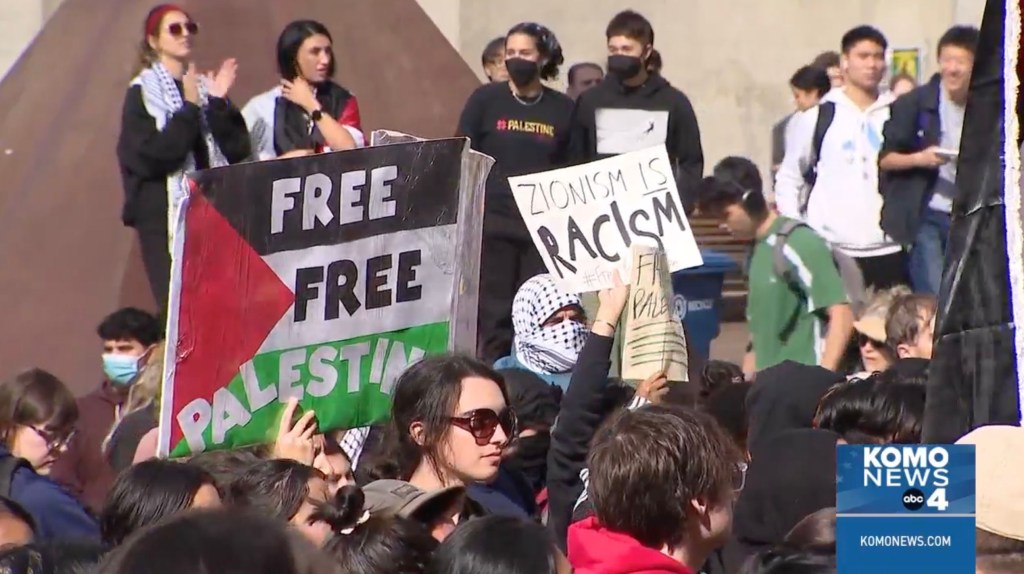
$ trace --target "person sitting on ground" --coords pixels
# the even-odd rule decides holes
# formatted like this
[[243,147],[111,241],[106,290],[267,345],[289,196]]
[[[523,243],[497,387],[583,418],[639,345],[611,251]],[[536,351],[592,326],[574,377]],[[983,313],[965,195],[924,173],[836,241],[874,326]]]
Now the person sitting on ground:
[[462,509],[465,503],[466,489],[462,486],[453,486],[427,492],[405,481],[384,479],[371,482],[362,488],[365,499],[365,509],[373,515],[380,514],[391,514],[404,518],[409,518],[429,528],[434,538],[440,542],[444,540],[455,528],[454,516]]
[[153,460],[137,463],[117,477],[100,516],[100,520],[103,542],[112,548],[118,546],[135,531],[171,516],[195,508],[217,508],[221,506],[221,499],[212,476],[197,467],[166,460]]
[[252,137],[252,151],[256,159],[265,160],[280,157],[294,157],[329,151],[340,151],[366,146],[366,140],[362,131],[358,103],[353,94],[332,80],[336,67],[331,34],[323,24],[312,20],[299,20],[287,25],[277,40],[277,65],[281,80],[279,86],[256,96],[241,110]]
[[324,473],[308,465],[288,459],[274,459],[257,462],[243,472],[229,485],[226,503],[233,507],[250,509],[289,524],[315,544],[320,545],[329,537],[331,530],[327,523],[313,519],[316,508],[330,499]]
[[931,359],[932,355],[937,301],[935,296],[927,294],[913,294],[898,297],[894,300],[886,317],[886,344],[900,359],[909,358]]
[[374,467],[371,477],[404,480],[427,492],[456,485],[467,486],[468,494],[465,506],[458,512],[457,521],[486,513],[509,514],[526,517],[533,511],[512,501],[514,494],[483,488],[499,479],[503,453],[518,433],[518,424],[514,411],[508,407],[509,401],[503,377],[487,365],[475,359],[457,355],[438,355],[423,359],[406,369],[397,380],[392,396],[392,416],[382,440],[369,460],[364,459],[359,465]]
[[325,553],[334,560],[345,574],[423,574],[431,557],[438,543],[423,524],[412,519],[389,513],[376,513],[367,508],[365,495],[359,487],[347,484],[339,490],[330,502],[319,506],[311,518],[328,525],[332,532],[322,546]]
[[888,371],[838,385],[823,397],[815,417],[815,427],[830,430],[839,434],[850,443],[899,444],[920,444],[924,413],[926,390],[924,385],[913,382],[904,382],[898,373]]
[[272,518],[236,509],[198,510],[144,529],[127,540],[125,544],[107,556],[101,571],[106,574],[337,574],[339,568],[298,533]]
[[489,82],[495,83],[508,82],[508,72],[505,66],[505,36],[500,36],[488,42],[483,51],[481,57],[481,65],[485,75]]
[[871,293],[868,297],[868,302],[858,318],[853,325],[856,332],[862,370],[851,377],[860,378],[866,377],[872,373],[886,371],[896,360],[896,356],[886,344],[886,318],[893,303],[898,297],[910,294],[910,290],[904,286],[896,287]]
[[691,574],[699,571],[712,552],[726,541],[729,535],[736,493],[742,488],[742,472],[739,466],[740,454],[734,450],[730,440],[707,415],[677,407],[649,405],[633,411],[622,411],[604,424],[595,437],[587,462],[590,478],[589,491],[596,515],[570,527],[568,538],[568,559],[578,574],[649,572]]
[[512,303],[512,318],[514,334],[512,355],[499,359],[494,365],[496,369],[520,368],[532,372],[550,384],[558,386],[564,391],[568,386],[570,377],[586,338],[586,319],[579,296],[565,292],[557,285],[552,275],[544,273],[530,278],[519,289]]
[[976,565],[978,574],[1014,574],[1024,571],[1024,482],[1020,479],[1024,469],[1019,453],[1024,452],[1024,429],[1018,426],[992,425],[975,429],[958,440],[956,444],[975,446],[976,504]]
[[103,346],[102,359],[105,377],[100,386],[77,401],[79,417],[75,427],[75,440],[70,442],[67,450],[54,464],[51,477],[79,499],[91,512],[96,513],[100,510],[116,475],[103,453],[102,444],[120,412],[124,411],[133,383],[137,381],[140,368],[163,338],[163,329],[156,317],[149,313],[135,308],[125,308],[108,315],[96,329]]
[[30,369],[0,383],[0,494],[16,502],[30,514],[36,527],[36,540],[43,541],[60,538],[76,538],[99,540],[99,529],[95,521],[73,496],[47,477],[54,462],[65,450],[72,437],[78,411],[74,397],[64,384],[50,373],[37,369]]
[[427,569],[427,574],[570,574],[573,569],[556,545],[549,531],[535,522],[507,516],[487,516],[460,525],[435,551]]

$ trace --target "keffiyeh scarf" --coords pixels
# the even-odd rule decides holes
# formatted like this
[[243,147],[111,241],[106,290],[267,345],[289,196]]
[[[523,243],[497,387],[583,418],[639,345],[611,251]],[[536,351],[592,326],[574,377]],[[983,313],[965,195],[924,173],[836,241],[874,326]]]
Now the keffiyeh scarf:
[[512,314],[514,333],[514,350],[516,359],[529,369],[540,374],[556,374],[570,372],[575,365],[586,339],[587,327],[576,321],[563,321],[548,327],[542,326],[553,314],[567,307],[581,305],[580,297],[565,292],[557,286],[550,274],[542,274],[529,279],[518,291],[513,301]]
[[[141,87],[143,102],[150,115],[154,118],[157,130],[162,131],[171,117],[184,106],[184,101],[173,77],[164,65],[158,62],[145,69],[130,83]],[[188,189],[185,175],[196,169],[196,162],[193,154],[189,152],[183,165],[167,177],[169,246],[173,245],[173,235],[181,203],[188,194]],[[228,162],[219,148],[212,134],[206,119],[205,114],[201,114],[202,133],[208,157],[208,164],[210,168],[228,165]],[[201,107],[205,109],[209,103],[209,94],[203,78],[200,78],[199,87]]]

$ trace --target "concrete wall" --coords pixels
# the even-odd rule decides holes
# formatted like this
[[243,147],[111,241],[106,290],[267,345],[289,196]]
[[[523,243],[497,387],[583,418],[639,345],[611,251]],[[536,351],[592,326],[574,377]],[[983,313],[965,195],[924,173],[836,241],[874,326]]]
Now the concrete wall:
[[46,0],[0,0],[0,79],[4,76],[45,22],[46,18],[52,13],[52,8]]
[[[635,0],[625,5],[621,0],[520,0],[511,3],[498,0],[420,0],[421,5],[478,74],[480,53],[485,43],[519,21],[538,21],[553,29],[563,46],[568,64],[583,61],[603,62],[606,57],[604,30],[608,20],[627,5],[647,16],[655,26],[657,47],[664,57],[664,76],[690,96],[700,122],[707,168],[726,155],[741,154],[752,158],[767,171],[771,125],[792,109],[787,82],[792,72],[826,49],[838,50],[840,35],[853,26],[866,23],[880,27],[894,48],[923,47],[923,71],[926,77],[934,71],[934,46],[941,35],[952,23],[979,23],[984,0],[852,0],[848,2],[813,0]],[[450,31],[455,18],[459,21],[458,31]]]

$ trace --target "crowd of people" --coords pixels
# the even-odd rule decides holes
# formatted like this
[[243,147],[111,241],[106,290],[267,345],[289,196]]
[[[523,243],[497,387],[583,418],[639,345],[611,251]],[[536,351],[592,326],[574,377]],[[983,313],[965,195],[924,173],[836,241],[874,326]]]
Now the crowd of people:
[[[539,24],[521,23],[486,48],[481,61],[490,80],[468,98],[456,132],[496,160],[487,192],[478,355],[436,354],[410,364],[394,385],[389,419],[371,427],[320,430],[314,411],[287,403],[272,444],[200,453],[180,461],[155,458],[164,368],[164,331],[159,316],[129,307],[104,318],[97,331],[104,378],[93,392],[76,400],[61,380],[38,368],[0,380],[0,571],[13,573],[218,574],[568,574],[788,574],[836,572],[836,445],[920,443],[936,307],[928,265],[906,264],[947,226],[957,146],[976,30],[955,27],[939,42],[940,75],[896,100],[881,90],[886,42],[878,30],[858,26],[842,38],[842,52],[800,69],[791,80],[798,111],[776,130],[785,142],[772,196],[749,158],[727,157],[705,179],[696,117],[687,97],[663,78],[650,22],[628,10],[608,23],[608,77],[597,63],[572,66],[567,95],[546,86],[565,60],[555,34]],[[616,341],[631,288],[621,283],[597,293],[597,306],[588,313],[579,294],[564,292],[545,270],[511,198],[506,178],[664,143],[689,208],[717,218],[735,235],[755,240],[749,263],[751,345],[744,366],[689,354],[688,381],[670,382],[662,372],[632,386],[614,375]],[[313,20],[290,23],[278,41],[279,85],[238,109],[228,97],[239,65],[228,59],[215,73],[199,74],[190,58],[199,26],[181,8],[161,4],[145,19],[141,67],[127,92],[118,154],[126,187],[125,223],[136,227],[156,300],[166,305],[171,217],[184,195],[182,173],[218,165],[352,149],[366,144],[354,95],[331,80],[335,66],[329,30]],[[1024,488],[1007,454],[1024,449],[1024,431],[1016,427],[983,427],[960,439],[977,447],[977,571],[989,574],[1024,572]],[[905,234],[890,240],[890,187],[916,185],[900,216]]]

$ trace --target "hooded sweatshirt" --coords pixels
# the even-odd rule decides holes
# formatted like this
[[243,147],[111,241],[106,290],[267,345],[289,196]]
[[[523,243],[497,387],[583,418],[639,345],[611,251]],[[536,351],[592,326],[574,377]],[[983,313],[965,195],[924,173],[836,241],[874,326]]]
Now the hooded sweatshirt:
[[812,427],[818,403],[831,386],[844,380],[842,375],[818,366],[811,366],[789,361],[784,362],[759,372],[746,400],[746,406],[749,418],[749,428],[747,442],[751,455],[756,457],[761,446],[777,434],[794,429],[808,429]]
[[890,93],[881,95],[875,103],[862,111],[840,88],[829,92],[821,101],[835,103],[835,116],[824,137],[817,165],[816,183],[811,190],[805,213],[800,209],[807,185],[803,175],[811,163],[814,133],[819,111],[818,107],[794,115],[790,123],[784,160],[776,175],[775,192],[778,209],[783,216],[803,220],[828,242],[851,257],[872,257],[893,254],[902,247],[882,231],[880,221],[883,201],[878,184],[878,157],[882,144],[883,127],[889,116]]
[[688,97],[658,74],[652,74],[645,83],[637,87],[625,87],[616,77],[609,75],[598,85],[580,95],[570,127],[569,150],[570,159],[575,163],[582,163],[664,144],[675,173],[680,192],[685,199],[703,175],[703,155],[697,118]]
[[688,567],[655,549],[643,546],[640,542],[625,534],[611,531],[599,525],[596,518],[592,517],[570,526],[568,537],[568,559],[577,574],[694,574]]

